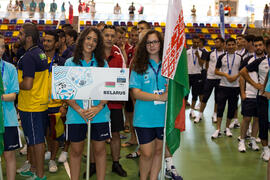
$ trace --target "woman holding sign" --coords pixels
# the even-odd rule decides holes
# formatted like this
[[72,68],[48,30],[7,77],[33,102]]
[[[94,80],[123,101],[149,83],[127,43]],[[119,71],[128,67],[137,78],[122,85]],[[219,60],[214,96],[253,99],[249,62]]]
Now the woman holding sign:
[[134,121],[133,123],[138,139],[140,145],[141,153],[139,166],[140,170],[140,179],[145,180],[149,177],[152,179],[157,179],[161,167],[162,157],[162,152],[165,112],[165,101],[167,100],[166,79],[161,74],[161,70],[163,47],[163,39],[161,33],[152,29],[151,31],[147,32],[139,44],[134,58],[133,71],[131,72],[130,85],[133,95],[136,100],[134,115]]
[[[68,108],[66,125],[67,123],[67,140],[71,141],[70,157],[70,161],[71,179],[76,180],[80,179],[80,171],[81,159],[84,147],[84,140],[86,139],[87,129],[87,123],[91,121],[91,141],[95,159],[96,163],[96,167],[97,179],[101,180],[105,179],[106,165],[106,157],[105,140],[110,138],[110,127],[109,123],[110,119],[110,112],[107,106],[107,101],[92,101],[92,107],[88,109],[88,100],[85,101],[81,100],[68,100],[69,108]],[[95,28],[86,28],[81,34],[78,40],[74,53],[74,56],[66,61],[65,66],[94,67],[108,67],[108,64],[104,60],[104,48],[103,39],[101,35],[100,31]]]

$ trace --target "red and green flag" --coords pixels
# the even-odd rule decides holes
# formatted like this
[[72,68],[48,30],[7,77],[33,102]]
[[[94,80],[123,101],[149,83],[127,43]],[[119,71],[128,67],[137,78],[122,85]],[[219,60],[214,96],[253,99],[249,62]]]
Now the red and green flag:
[[180,132],[185,131],[185,102],[184,97],[188,94],[189,90],[188,72],[187,65],[187,58],[185,46],[185,26],[183,16],[183,12],[181,0],[169,0],[167,19],[166,26],[165,35],[163,56],[162,69],[162,75],[169,78],[168,97],[166,127],[166,143],[168,147],[171,154],[173,154],[179,148],[180,144]]

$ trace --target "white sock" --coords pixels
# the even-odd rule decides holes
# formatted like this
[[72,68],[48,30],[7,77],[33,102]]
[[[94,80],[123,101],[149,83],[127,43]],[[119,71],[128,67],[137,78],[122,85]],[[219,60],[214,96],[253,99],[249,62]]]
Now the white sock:
[[199,112],[199,117],[201,118],[203,116],[203,112]]
[[215,113],[214,111],[213,116],[216,117],[217,115],[216,111]]
[[169,171],[171,168],[171,166],[173,166],[173,164],[172,157],[167,157],[166,159],[165,157],[166,167]]
[[238,118],[234,118],[232,119],[234,123],[238,123]]
[[269,147],[267,146],[263,146],[263,151],[266,152],[264,151],[269,151]]

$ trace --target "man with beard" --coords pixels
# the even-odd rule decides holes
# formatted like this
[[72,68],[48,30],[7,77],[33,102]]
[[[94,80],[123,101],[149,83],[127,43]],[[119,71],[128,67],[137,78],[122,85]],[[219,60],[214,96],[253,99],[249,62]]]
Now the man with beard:
[[[63,106],[63,102],[60,100],[55,100],[51,99],[51,95],[49,95],[48,114],[49,123],[47,138],[48,150],[45,154],[45,159],[50,159],[48,166],[49,166],[49,172],[56,172],[58,169],[57,165],[55,161],[57,152],[59,147],[59,143],[57,140],[56,131],[55,126],[58,122],[62,123],[62,119],[60,119],[60,115],[61,117],[65,116],[66,112],[66,108]],[[44,36],[43,41],[44,50],[48,60],[49,78],[49,92],[52,92],[51,88],[52,73],[52,67],[55,66],[64,65],[65,60],[59,56],[58,52],[56,50],[59,37],[58,36],[56,31],[46,31]]]
[[21,27],[18,38],[21,44],[26,50],[25,54],[21,57],[18,63],[18,74],[19,86],[20,90],[18,98],[18,107],[21,120],[22,126],[28,147],[31,157],[30,159],[31,167],[30,171],[24,172],[24,175],[34,177],[32,178],[36,180],[41,179],[46,179],[46,176],[44,176],[44,155],[45,147],[44,142],[45,130],[47,118],[48,100],[48,74],[49,76],[47,65],[48,67],[48,62],[46,56],[43,52],[38,46],[39,38],[39,32],[34,24],[26,23]]
[[[257,110],[259,121],[259,135],[263,147],[263,151],[261,156],[264,161],[268,161],[269,159],[270,154],[268,146],[268,102],[267,98],[263,95],[265,79],[268,74],[269,68],[269,59],[264,53],[265,48],[264,43],[264,41],[262,37],[258,37],[254,39],[254,45],[256,49],[256,56],[255,60],[251,63],[249,64],[241,70],[241,74],[245,80],[249,83],[255,88],[257,89]],[[255,81],[250,77],[249,72],[256,72],[258,75],[258,81]],[[266,46],[267,51],[269,51],[270,44],[269,40]]]
[[[242,101],[242,109],[243,121],[241,122],[240,133],[240,141],[238,147],[239,152],[246,152],[245,141],[249,124],[250,124],[252,118],[253,116],[253,125],[251,137],[249,145],[251,146],[252,150],[258,151],[259,149],[258,145],[256,143],[256,138],[258,131],[258,125],[257,106],[256,99],[257,93],[257,89],[253,87],[250,83],[246,82],[242,76],[240,76],[240,93]],[[244,58],[240,68],[241,69],[251,63],[259,56],[263,53],[263,47],[259,46],[256,47],[255,52],[254,51],[253,41],[255,37],[253,35],[249,35],[244,38],[248,41],[247,42],[246,53],[244,54]],[[249,72],[249,76],[251,77],[253,81],[257,82],[258,80],[258,74],[255,72]]]

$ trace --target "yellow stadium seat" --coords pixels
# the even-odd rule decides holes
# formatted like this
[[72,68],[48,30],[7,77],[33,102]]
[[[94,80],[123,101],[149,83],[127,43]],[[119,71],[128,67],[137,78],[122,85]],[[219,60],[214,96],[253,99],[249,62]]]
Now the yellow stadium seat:
[[51,25],[52,23],[52,21],[50,20],[46,20],[46,25]]
[[61,29],[62,29],[62,26],[60,24],[58,28]]
[[17,19],[17,24],[24,24],[24,20],[20,19],[18,21]]
[[236,39],[236,34],[232,34],[231,37],[232,38]]
[[17,37],[19,35],[19,31],[14,31],[12,35],[13,37]]
[[214,28],[218,28],[219,27],[218,24],[214,24],[216,23],[212,24],[213,29]]
[[166,25],[166,23],[165,22],[161,22],[161,27],[165,27]]
[[208,40],[208,45],[212,46],[216,45],[215,44],[213,40]]
[[229,33],[227,29],[225,29],[225,34],[228,34]]
[[211,50],[212,49],[208,46],[205,46],[205,49],[210,52]]
[[192,27],[193,26],[192,23],[188,23],[187,22],[186,27]]
[[80,21],[80,25],[84,25],[86,23],[84,21]]
[[193,45],[192,40],[188,39],[190,40],[187,40],[187,45],[192,45],[192,43]]
[[189,33],[189,32],[188,28],[185,28],[185,33]]
[[233,28],[237,28],[237,26],[238,25],[234,24],[229,25]]
[[45,36],[45,32],[43,32],[42,35],[43,38]]
[[8,30],[8,26],[6,25],[1,25],[0,30]]
[[214,39],[215,39],[219,36],[216,34],[211,34],[211,38]]
[[130,32],[132,28],[132,26],[128,26],[128,32]]
[[155,27],[155,30],[159,32],[163,32],[162,31],[161,27]]
[[207,28],[202,28],[202,33],[209,34],[209,32]]
[[253,24],[249,24],[250,29],[251,28],[255,28],[255,25]]
[[106,24],[108,25],[112,25],[112,21],[107,21]]
[[138,22],[134,22],[133,25],[136,26],[137,26]]

